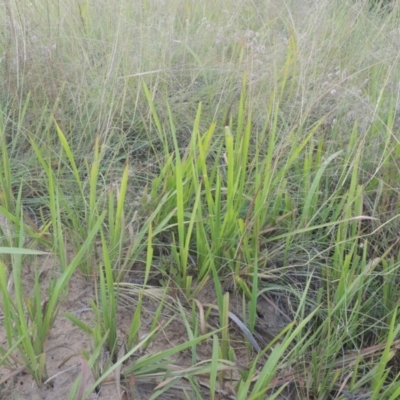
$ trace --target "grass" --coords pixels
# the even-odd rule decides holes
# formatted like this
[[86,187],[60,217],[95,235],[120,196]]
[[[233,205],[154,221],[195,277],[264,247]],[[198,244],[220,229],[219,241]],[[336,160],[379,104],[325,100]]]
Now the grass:
[[[395,399],[399,397],[399,234],[399,83],[398,31],[399,5],[392,1],[390,12],[383,1],[372,7],[369,1],[305,1],[201,2],[144,0],[134,6],[129,2],[47,1],[6,2],[0,14],[4,31],[1,38],[0,85],[0,215],[0,287],[1,299],[0,396],[6,396],[13,379],[25,369],[40,388],[57,378],[54,371],[48,372],[50,334],[63,315],[89,339],[91,346],[80,352],[80,374],[67,390],[69,399],[87,399],[113,377],[116,397],[136,398],[139,382],[154,382],[150,398],[163,398],[174,389],[184,398],[301,399],[344,399],[362,396],[371,399]],[[90,321],[66,308],[73,277],[81,277],[91,289]],[[277,314],[284,323],[276,331],[263,325],[264,302],[274,309],[264,316],[269,321]],[[46,281],[40,259],[45,254],[54,261]],[[127,303],[132,310],[125,330],[119,325]],[[179,332],[179,342],[170,339],[173,331]]]

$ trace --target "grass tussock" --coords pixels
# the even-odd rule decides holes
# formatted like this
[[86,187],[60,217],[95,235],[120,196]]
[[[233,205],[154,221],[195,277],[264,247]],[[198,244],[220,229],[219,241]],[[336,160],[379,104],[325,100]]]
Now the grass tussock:
[[[172,391],[183,398],[290,399],[399,399],[399,233],[400,103],[399,2],[341,1],[222,1],[141,0],[138,4],[126,1],[36,1],[5,2],[0,12],[2,31],[0,39],[0,289],[1,299],[0,396],[6,396],[15,376],[26,370],[40,388],[59,378],[55,371],[48,371],[48,343],[55,325],[63,316],[90,340],[90,346],[80,351],[80,374],[67,389],[66,399],[86,399],[112,381],[117,398],[137,398],[140,382],[154,382],[149,398],[164,398]],[[90,320],[68,308],[71,279],[80,276],[92,290],[87,305]],[[43,254],[53,261],[44,279]],[[279,330],[267,325],[277,315],[281,323]],[[121,323],[128,303],[130,312],[126,326]],[[173,332],[179,332],[179,341],[172,341]]]

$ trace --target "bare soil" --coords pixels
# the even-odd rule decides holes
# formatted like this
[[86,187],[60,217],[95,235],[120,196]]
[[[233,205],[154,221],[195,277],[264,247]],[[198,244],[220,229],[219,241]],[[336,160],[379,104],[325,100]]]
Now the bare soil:
[[[0,379],[9,377],[0,388],[0,399],[15,400],[66,400],[76,379],[82,372],[82,354],[86,351],[89,355],[93,349],[89,336],[70,322],[64,315],[67,312],[72,313],[87,324],[91,324],[94,318],[89,302],[95,298],[93,279],[88,279],[76,272],[70,282],[67,296],[62,303],[57,319],[51,331],[46,344],[47,371],[49,380],[39,388],[26,370],[11,371],[0,368]],[[183,297],[176,291],[172,291],[167,299],[160,320],[161,324],[174,317],[173,321],[165,326],[145,350],[128,361],[129,365],[136,358],[148,353],[153,354],[182,343],[187,340],[187,333],[178,311],[174,306]],[[90,394],[89,400],[124,399],[148,399],[159,382],[140,382],[131,377],[126,381],[122,380],[118,386],[115,374],[103,381],[97,392]],[[262,348],[276,334],[280,331],[287,322],[272,304],[265,299],[260,298],[259,307],[260,318],[257,324],[257,338]],[[129,330],[137,299],[134,291],[127,290],[120,303],[118,318],[119,337],[123,348],[123,339]],[[148,334],[156,311],[159,305],[158,298],[164,289],[156,286],[148,291],[154,295],[144,298],[142,306],[141,335]],[[231,332],[238,339],[230,344],[234,347],[238,365],[244,366],[248,363],[249,347],[245,345],[244,337],[238,326],[231,322]],[[40,276],[44,294],[55,269],[56,261],[48,256],[39,256]],[[174,389],[162,394],[159,399],[178,399],[197,398],[187,381],[183,379]],[[241,319],[243,314],[243,300],[240,295],[232,293],[230,296],[231,312]],[[198,296],[197,300],[202,304],[216,303],[216,298],[212,286],[207,286]],[[191,351],[183,351],[171,361],[178,367],[189,367],[192,363]],[[212,344],[210,340],[198,346],[197,352],[198,361],[211,359]],[[25,266],[23,283],[27,293],[32,289],[34,274],[30,266]],[[231,383],[220,389],[218,394],[221,399],[233,398]],[[205,376],[200,382],[200,391],[203,399],[209,398],[208,380]],[[218,317],[211,314],[208,322],[208,329],[218,328]],[[2,347],[6,349],[7,345],[4,329],[0,325],[0,342]],[[94,377],[89,376],[86,388],[94,382]],[[101,359],[97,368],[102,369]],[[188,313],[192,312],[189,307],[185,307]]]

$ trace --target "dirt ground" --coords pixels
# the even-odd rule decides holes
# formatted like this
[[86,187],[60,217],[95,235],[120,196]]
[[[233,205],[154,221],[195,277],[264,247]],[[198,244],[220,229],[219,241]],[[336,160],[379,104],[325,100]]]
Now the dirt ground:
[[[74,382],[82,371],[82,354],[85,350],[90,355],[92,348],[89,336],[71,323],[64,315],[68,311],[89,325],[94,318],[89,301],[95,298],[93,279],[86,279],[77,272],[71,279],[67,297],[63,302],[46,344],[47,370],[49,379],[45,385],[38,387],[26,371],[10,371],[0,368],[0,379],[10,378],[4,382],[0,391],[0,399],[15,400],[66,400]],[[148,399],[156,386],[156,382],[121,382],[118,386],[116,376],[114,375],[106,379],[97,392],[90,395],[89,400],[124,399]],[[165,307],[160,320],[169,320],[173,315],[177,316],[150,344],[138,357],[148,353],[153,354],[182,343],[187,339],[186,328],[180,320],[179,313],[172,308]],[[257,324],[257,338],[261,347],[268,342],[268,338],[278,333],[287,322],[274,306],[265,299],[260,298],[259,307],[260,318]],[[135,309],[135,294],[130,295],[127,288],[127,294],[118,312],[119,338],[123,339],[128,331]],[[158,306],[157,296],[144,297],[141,325],[141,334],[147,334]],[[237,325],[231,322],[231,330],[238,341],[234,345],[238,365],[246,365],[248,352],[244,343],[243,335]],[[189,383],[182,379],[176,388],[161,395],[160,399],[178,399],[197,398],[191,391]],[[39,256],[40,277],[44,292],[54,269],[55,260],[48,256]],[[208,286],[196,297],[201,304],[214,303],[216,299],[211,286]],[[211,359],[212,341],[198,345],[198,361]],[[242,297],[231,294],[231,312],[241,318],[243,305]],[[173,358],[173,363],[179,367],[191,365],[191,353],[187,350]],[[33,272],[29,266],[24,266],[24,285],[28,293],[33,286]],[[221,399],[233,398],[228,385],[218,392]],[[208,382],[205,377],[200,386],[204,400],[208,398]],[[7,346],[4,329],[0,325],[0,344],[6,350]],[[211,316],[209,329],[218,328],[218,317]],[[177,294],[172,293],[165,303],[171,305],[178,300]],[[163,288],[153,287],[153,293],[162,293]],[[90,377],[87,382],[87,387],[95,381]],[[127,363],[134,362],[134,358]]]

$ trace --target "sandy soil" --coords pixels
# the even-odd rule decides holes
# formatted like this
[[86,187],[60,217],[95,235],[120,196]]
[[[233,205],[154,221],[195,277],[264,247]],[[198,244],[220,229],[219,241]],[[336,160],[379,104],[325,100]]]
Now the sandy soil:
[[[93,282],[76,272],[70,282],[67,298],[63,301],[59,314],[46,343],[48,383],[39,387],[25,371],[9,371],[0,368],[0,377],[4,378],[7,374],[15,374],[3,384],[0,394],[0,399],[14,400],[60,400],[67,399],[73,383],[82,371],[82,353],[86,350],[90,355],[92,347],[89,336],[74,325],[64,316],[65,312],[70,312],[89,325],[93,319],[93,314],[89,304],[90,300],[95,298]],[[135,382],[134,377],[117,385],[117,380],[115,374],[106,379],[97,392],[90,395],[89,400],[122,399],[148,399],[156,386],[156,382]],[[177,316],[155,339],[140,356],[146,353],[154,353],[177,345],[187,340],[186,329],[173,306],[181,297],[176,290],[165,303],[171,307],[165,306],[160,321],[168,321],[173,315]],[[284,326],[285,320],[273,305],[260,297],[259,308],[260,317],[257,326],[257,338],[261,347]],[[135,293],[125,296],[118,313],[119,336],[123,339],[129,328],[135,308]],[[159,302],[156,296],[144,298],[141,326],[141,334],[148,333]],[[243,335],[238,326],[231,322],[231,330],[238,341],[233,344],[239,365],[246,365],[248,351],[244,344]],[[55,268],[55,261],[49,256],[38,256],[41,271],[40,275],[44,293]],[[186,381],[182,379],[176,389],[165,393],[158,398],[165,399],[186,399],[185,392],[193,399],[197,398]],[[200,293],[197,300],[202,304],[212,303],[216,301],[211,285]],[[240,318],[242,314],[242,297],[231,294],[231,312]],[[180,367],[191,365],[191,355],[189,351],[185,351],[174,358],[173,363]],[[208,360],[211,355],[211,341],[198,346],[198,360]],[[33,285],[33,273],[29,265],[24,267],[24,284],[28,294]],[[228,385],[219,391],[220,398],[233,398]],[[208,399],[207,379],[204,377],[204,383],[201,379],[202,398]],[[209,329],[218,328],[218,317],[211,315],[209,319]],[[7,348],[4,331],[0,325],[0,342],[2,347]],[[153,294],[162,293],[162,288],[154,287]],[[86,387],[93,383],[93,377],[89,376]]]

